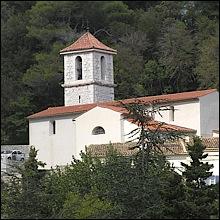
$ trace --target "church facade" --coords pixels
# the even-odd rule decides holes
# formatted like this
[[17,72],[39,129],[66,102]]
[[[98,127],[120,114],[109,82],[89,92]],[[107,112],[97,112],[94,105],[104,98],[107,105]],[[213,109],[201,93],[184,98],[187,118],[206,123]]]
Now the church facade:
[[[34,146],[38,150],[38,158],[47,164],[46,168],[54,167],[57,165],[63,166],[71,162],[73,156],[78,159],[80,158],[80,151],[85,151],[86,147],[92,144],[124,143],[129,140],[128,133],[137,127],[137,125],[123,117],[124,110],[114,98],[114,86],[115,88],[113,73],[113,57],[118,52],[97,40],[91,33],[87,32],[75,42],[68,47],[60,51],[60,54],[64,56],[64,84],[62,85],[64,89],[64,106],[54,107],[49,108],[29,116],[29,144]],[[186,133],[188,136],[195,135],[206,137],[213,137],[213,131],[219,130],[219,93],[214,89],[207,90],[187,92],[156,96],[140,97],[136,99],[131,99],[121,100],[125,103],[132,103],[137,100],[147,103],[158,100],[163,100],[163,105],[168,106],[168,111],[164,111],[162,115],[154,114],[155,127],[158,123],[163,122],[163,128]]]

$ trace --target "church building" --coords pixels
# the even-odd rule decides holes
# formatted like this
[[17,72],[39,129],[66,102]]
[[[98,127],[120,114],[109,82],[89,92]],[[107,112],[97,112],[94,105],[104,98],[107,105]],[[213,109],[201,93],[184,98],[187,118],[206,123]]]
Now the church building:
[[[80,152],[86,150],[86,146],[93,145],[99,145],[113,143],[126,143],[129,139],[127,134],[138,126],[123,116],[124,110],[120,105],[118,101],[114,101],[114,89],[117,85],[114,84],[113,62],[113,58],[117,53],[117,51],[105,45],[97,39],[90,33],[86,31],[79,39],[69,46],[60,51],[64,59],[64,82],[62,86],[64,89],[64,106],[51,107],[35,114],[28,116],[29,124],[29,144],[38,149],[38,159],[46,163],[46,168],[54,167],[58,165],[62,166],[68,164],[72,161],[72,156],[80,160]],[[163,122],[161,130],[166,129],[183,132],[189,135],[198,135],[204,137],[212,137],[214,132],[219,131],[219,94],[217,90],[213,89],[205,90],[162,95],[156,96],[139,97],[136,99],[131,99],[121,100],[125,103],[132,103],[136,100],[146,103],[163,100],[163,105],[167,106],[170,110],[154,115],[154,124],[151,129],[156,129],[158,123]]]

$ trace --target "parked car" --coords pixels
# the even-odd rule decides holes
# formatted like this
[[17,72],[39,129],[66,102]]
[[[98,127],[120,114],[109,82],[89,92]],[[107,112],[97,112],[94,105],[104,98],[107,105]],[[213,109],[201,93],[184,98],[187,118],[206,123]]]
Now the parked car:
[[5,151],[1,151],[1,159],[6,158],[10,160],[12,159],[18,161],[23,161],[25,158],[25,154],[23,153],[19,150],[3,150]]

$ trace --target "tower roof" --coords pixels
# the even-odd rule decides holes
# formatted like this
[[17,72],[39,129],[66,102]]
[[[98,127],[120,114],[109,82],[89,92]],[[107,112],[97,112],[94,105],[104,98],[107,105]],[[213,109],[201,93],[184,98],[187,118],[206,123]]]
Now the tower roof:
[[75,51],[81,50],[92,49],[96,49],[113,52],[116,53],[117,51],[107,46],[94,37],[90,32],[87,32],[84,34],[77,40],[69,46],[61,50],[60,53]]

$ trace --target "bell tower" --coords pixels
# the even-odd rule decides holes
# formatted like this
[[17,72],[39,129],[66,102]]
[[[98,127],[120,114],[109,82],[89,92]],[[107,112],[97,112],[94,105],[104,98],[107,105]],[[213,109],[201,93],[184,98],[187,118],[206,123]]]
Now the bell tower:
[[93,36],[90,32],[86,32],[86,33],[79,38],[79,39],[69,46],[60,51],[60,55],[64,55],[64,84],[61,86],[64,87],[64,94],[65,106],[68,106],[80,104],[97,103],[95,102],[109,101],[114,100],[114,87],[115,87],[113,75],[113,55],[118,53],[117,51],[105,45]]

